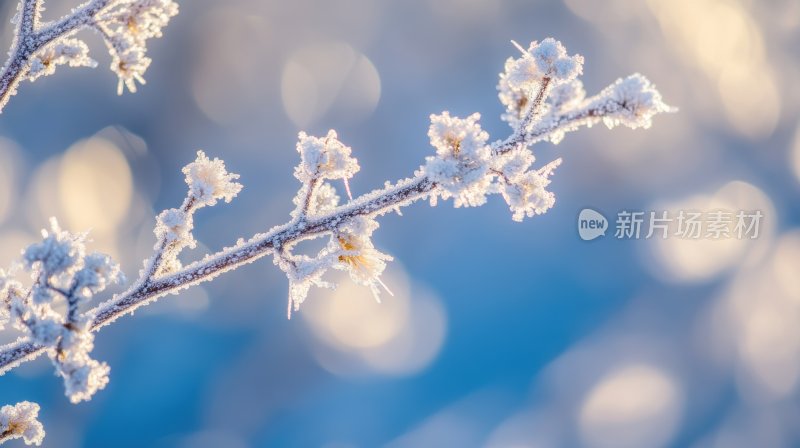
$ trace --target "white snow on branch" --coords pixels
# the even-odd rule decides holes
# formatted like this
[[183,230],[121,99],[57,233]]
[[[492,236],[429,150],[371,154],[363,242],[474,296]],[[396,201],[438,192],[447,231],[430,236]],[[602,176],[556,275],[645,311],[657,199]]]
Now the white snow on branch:
[[66,65],[73,67],[96,67],[96,63],[89,55],[89,48],[83,40],[73,37],[81,30],[92,29],[102,36],[112,57],[111,70],[118,75],[118,94],[122,94],[125,86],[132,92],[136,92],[136,83],[145,84],[144,75],[151,62],[147,55],[147,40],[156,37],[161,37],[163,29],[178,12],[178,4],[172,0],[90,0],[74,9],[67,15],[53,22],[41,23],[44,0],[18,0],[18,13],[14,16],[14,36],[9,55],[0,73],[0,112],[15,93],[21,81],[26,80],[32,81],[55,72],[57,66]]
[[10,440],[22,438],[26,445],[34,445],[39,446],[42,444],[45,434],[43,426],[37,419],[40,408],[38,404],[25,401],[12,406],[8,405],[0,407],[0,443]]
[[[427,198],[433,206],[440,200],[453,200],[454,207],[481,206],[492,195],[502,196],[516,222],[545,212],[555,205],[555,194],[548,189],[554,169],[562,162],[560,158],[537,167],[532,145],[543,140],[560,141],[566,132],[601,122],[611,127],[648,128],[654,115],[672,110],[647,78],[637,74],[618,81],[589,99],[578,77],[582,72],[583,57],[569,54],[559,41],[547,39],[532,43],[519,57],[508,60],[498,86],[500,101],[507,107],[503,119],[512,126],[511,136],[491,143],[477,113],[461,119],[446,112],[432,116],[428,135],[434,150],[411,177],[354,198],[347,182],[361,169],[350,148],[341,142],[335,130],[320,138],[300,133],[296,147],[301,160],[293,172],[301,184],[293,200],[295,207],[287,222],[183,266],[179,258],[184,248],[197,246],[193,234],[196,210],[234,199],[242,189],[238,175],[228,172],[223,161],[209,158],[201,151],[183,170],[188,189],[181,206],[162,211],[156,218],[154,252],[127,290],[87,310],[83,306],[110,284],[123,281],[118,265],[103,254],[86,254],[85,235],[63,231],[54,219],[42,239],[25,250],[17,268],[0,272],[0,327],[9,322],[24,335],[15,342],[0,348],[0,374],[47,352],[64,383],[67,397],[73,402],[88,400],[108,383],[109,366],[90,357],[96,330],[166,295],[174,294],[269,255],[289,280],[288,315],[299,309],[312,287],[335,287],[324,279],[329,270],[345,270],[355,282],[370,288],[376,299],[391,288],[380,279],[391,256],[377,249],[372,239],[380,216]],[[130,32],[130,45],[142,46],[145,39],[159,36],[162,28],[178,10],[171,0],[92,1],[80,8],[78,23],[106,23],[98,27],[110,41]],[[303,253],[298,242],[326,238],[326,245],[316,253]],[[36,29],[35,6],[20,17],[20,31]],[[51,63],[69,63],[69,55],[85,56],[85,52],[61,49],[60,56],[50,58]],[[26,288],[13,277],[21,269],[28,270],[35,282]],[[342,204],[332,182],[343,181],[349,200]],[[67,302],[66,314],[57,312],[54,303]],[[139,68],[134,70],[123,82],[138,78]],[[142,54],[133,59],[144,65]],[[120,57],[126,52],[115,48]]]

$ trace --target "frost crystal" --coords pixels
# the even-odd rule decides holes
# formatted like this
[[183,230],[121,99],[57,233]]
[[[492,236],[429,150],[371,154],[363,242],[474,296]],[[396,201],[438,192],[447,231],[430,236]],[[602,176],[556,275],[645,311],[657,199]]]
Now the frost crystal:
[[289,292],[287,313],[287,317],[291,318],[292,311],[297,311],[308,295],[312,286],[327,288],[331,288],[335,285],[322,280],[322,276],[333,266],[336,261],[336,256],[326,248],[322,251],[314,258],[306,256],[293,256],[286,254],[283,256],[276,256],[274,261],[286,274],[289,280]]
[[513,59],[506,66],[505,78],[510,88],[515,89],[529,89],[533,84],[541,82],[543,78],[549,78],[558,82],[565,82],[573,80],[582,73],[583,57],[579,55],[569,56],[561,43],[551,38],[547,38],[540,43],[533,41],[527,50],[520,48],[523,54],[520,58]]
[[349,179],[360,169],[357,160],[351,156],[351,148],[340,142],[335,131],[330,130],[325,138],[321,138],[310,136],[303,132],[299,133],[298,142],[296,147],[301,157],[301,162],[295,170],[295,177],[302,182],[307,182],[313,179]]
[[47,46],[43,49],[37,52],[30,62],[30,66],[28,70],[28,77],[31,82],[42,76],[50,75],[55,72],[56,66],[67,64],[71,67],[87,67],[94,68],[98,64],[88,56],[88,47],[84,42],[78,39],[63,39]]
[[620,124],[634,129],[639,128],[649,128],[652,123],[652,117],[658,113],[675,111],[674,109],[664,103],[661,95],[647,78],[637,73],[629,76],[624,79],[619,79],[612,85],[603,90],[596,101],[601,103],[605,101],[609,112],[602,120],[610,129]]
[[442,115],[431,115],[431,124],[428,134],[432,144],[436,150],[436,156],[427,157],[421,172],[444,188],[441,195],[443,199],[454,198],[454,207],[471,206],[480,206],[486,202],[486,193],[492,179],[487,174],[491,151],[487,143],[489,136],[478,124],[481,115],[476,113],[464,119],[451,116],[445,111]]
[[56,220],[52,217],[50,221],[51,231],[42,230],[42,235],[44,239],[41,243],[32,244],[23,252],[23,258],[29,268],[39,267],[45,279],[67,272],[83,257],[85,250],[82,236],[76,236],[61,230]]
[[386,261],[392,261],[392,257],[376,250],[371,240],[371,235],[379,226],[375,220],[363,217],[359,217],[341,226],[332,242],[334,246],[338,244],[339,248],[338,263],[335,268],[347,270],[352,280],[359,284],[369,286],[376,300],[380,301],[380,289],[376,286],[381,285],[387,292],[391,293],[387,286],[379,279],[386,267]]
[[185,246],[194,248],[196,243],[192,235],[193,223],[192,215],[178,209],[173,209],[164,210],[157,218],[157,223],[155,231],[157,237],[165,239],[167,243],[172,243],[178,241],[183,241]]
[[[533,96],[532,92],[546,77],[555,89],[564,84],[572,84],[582,72],[584,58],[580,55],[569,56],[561,43],[551,38],[547,38],[540,43],[533,41],[527,50],[517,45],[522,54],[520,58],[510,58],[506,61],[504,71],[500,76],[498,87],[500,101],[506,106],[506,111],[501,118],[510,124],[512,128],[517,128],[526,110],[530,107]],[[572,89],[575,94],[577,86],[573,84]],[[566,91],[562,91],[556,95],[561,96],[571,88]]]
[[135,0],[119,3],[114,9],[103,15],[97,25],[106,40],[112,54],[111,70],[119,76],[118,94],[122,94],[123,88],[127,87],[129,91],[136,92],[136,82],[145,84],[144,75],[152,60],[146,56],[146,40],[155,37],[161,37],[163,28],[168,24],[169,20],[178,13],[178,4],[171,0]]
[[241,191],[242,185],[234,181],[240,177],[236,174],[231,174],[227,172],[223,161],[217,158],[210,160],[202,151],[198,151],[196,160],[182,169],[185,176],[185,180],[189,187],[191,196],[196,202],[198,207],[215,205],[218,200],[223,199],[228,203]]
[[40,446],[43,441],[45,434],[43,426],[37,419],[40,408],[38,404],[25,401],[12,406],[7,405],[0,408],[0,443],[7,440],[22,438],[26,445],[33,445]]
[[[97,253],[85,254],[85,235],[76,235],[61,229],[55,219],[51,219],[51,230],[42,232],[43,240],[28,247],[23,253],[24,266],[30,271],[35,281],[27,292],[18,281],[4,277],[0,291],[2,302],[8,304],[9,314],[16,328],[26,333],[34,343],[46,348],[58,373],[64,380],[66,394],[72,402],[87,400],[98,390],[103,388],[107,383],[108,366],[91,358],[89,354],[93,347],[93,336],[90,330],[91,317],[80,313],[80,306],[97,293],[102,291],[110,284],[124,281],[118,265],[106,255]],[[67,304],[67,315],[56,312],[52,305],[58,297]]]
[[499,190],[513,213],[512,220],[521,221],[526,217],[532,217],[539,214],[543,214],[555,204],[555,195],[545,189],[549,184],[552,172],[561,162],[560,158],[537,170],[530,169],[535,159],[532,153],[526,149],[520,148],[510,152],[499,159],[497,170],[501,183]]
[[91,358],[89,354],[93,348],[93,336],[85,325],[77,324],[75,328],[68,332],[64,337],[58,350],[58,359],[56,366],[58,374],[63,377],[65,386],[65,393],[72,403],[90,400],[95,393],[106,386],[109,380],[108,376],[110,369],[106,363],[99,362]]
[[[194,214],[199,208],[233,200],[242,187],[219,159],[210,160],[202,151],[183,170],[189,189],[181,207],[164,210],[156,219],[154,255],[146,261],[136,282],[126,291],[87,311],[82,306],[110,284],[123,281],[120,269],[108,256],[95,253],[86,255],[85,236],[62,231],[54,219],[40,242],[27,247],[12,271],[25,268],[34,280],[28,289],[6,272],[0,270],[0,329],[9,323],[24,336],[0,349],[0,374],[45,352],[64,381],[66,395],[73,403],[88,400],[108,383],[109,365],[91,358],[95,330],[163,296],[206,281],[270,254],[289,280],[288,314],[299,308],[312,287],[332,287],[322,277],[331,269],[346,270],[354,282],[368,286],[378,300],[381,286],[391,294],[380,279],[392,257],[377,250],[371,239],[379,217],[421,200],[453,199],[455,207],[483,205],[491,193],[503,196],[516,222],[548,211],[555,203],[555,195],[546,189],[561,158],[536,169],[532,145],[542,141],[558,142],[569,131],[604,121],[610,127],[620,124],[633,128],[648,127],[654,114],[671,111],[649,80],[638,74],[619,81],[589,99],[578,77],[582,71],[583,57],[569,56],[561,43],[549,38],[540,43],[534,42],[517,58],[509,58],[500,77],[499,96],[507,110],[503,117],[514,130],[507,138],[489,144],[489,135],[480,127],[478,113],[464,118],[453,117],[447,112],[432,116],[428,134],[435,151],[412,176],[353,199],[347,181],[360,169],[357,161],[333,130],[322,138],[300,133],[296,147],[301,160],[293,173],[302,184],[293,201],[296,207],[286,223],[182,267],[178,257],[183,249],[197,245],[192,234]],[[76,23],[97,28],[111,48],[114,68],[122,84],[133,90],[151,61],[145,56],[145,39],[160,36],[162,27],[177,13],[177,4],[169,0],[90,0],[59,23]],[[37,26],[40,2],[25,0],[18,16],[17,39],[25,38],[34,59],[8,62],[7,67],[23,67],[11,76],[33,78],[50,73],[57,64],[89,65],[85,44],[70,37],[78,28],[55,29]],[[22,436],[26,442],[40,444],[44,433],[35,418],[38,406],[27,403],[0,408],[0,442]],[[293,253],[303,241],[328,237],[328,244],[313,256]],[[341,205],[332,180],[343,180],[350,200]],[[0,108],[17,85],[0,86]],[[42,33],[51,36],[47,43],[35,43]]]

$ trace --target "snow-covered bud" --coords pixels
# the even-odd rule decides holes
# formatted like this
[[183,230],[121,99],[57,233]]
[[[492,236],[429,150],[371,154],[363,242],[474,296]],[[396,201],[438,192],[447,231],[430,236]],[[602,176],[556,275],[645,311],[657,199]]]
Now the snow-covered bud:
[[559,103],[564,104],[570,93],[574,99],[583,95],[581,84],[574,84],[578,76],[582,73],[583,57],[579,55],[569,56],[561,43],[551,38],[547,38],[540,43],[533,41],[527,50],[514,43],[523,54],[518,58],[510,58],[505,62],[504,72],[500,74],[500,80],[497,87],[500,101],[506,107],[506,111],[501,118],[508,123],[512,128],[516,129],[530,104],[535,86],[540,85],[544,78],[548,78],[550,87],[554,90],[565,84],[570,85],[559,93]]
[[163,238],[168,243],[179,241],[183,242],[183,246],[194,248],[196,243],[192,235],[193,221],[192,215],[178,209],[165,209],[157,218],[157,223],[154,232],[159,240]]
[[486,202],[487,189],[491,180],[487,173],[492,151],[487,144],[489,136],[479,125],[480,115],[476,113],[464,119],[450,116],[447,111],[439,115],[431,115],[431,125],[428,133],[432,145],[436,150],[436,156],[426,157],[426,163],[422,168],[422,173],[443,187],[442,198],[447,199],[453,196],[455,206],[479,206]]
[[351,148],[340,142],[335,131],[330,130],[326,136],[322,138],[310,136],[303,132],[299,132],[296,148],[301,157],[301,162],[295,169],[295,177],[302,182],[308,182],[314,179],[342,179],[346,180],[352,177],[360,168],[356,159],[351,156]]
[[334,252],[326,248],[313,258],[306,256],[294,256],[286,254],[276,253],[274,261],[287,276],[289,283],[287,317],[291,318],[292,311],[297,311],[307,297],[311,287],[334,288],[333,284],[322,280],[322,276],[338,261]]
[[540,43],[536,41],[532,42],[527,50],[520,49],[523,53],[521,57],[513,60],[506,65],[505,77],[510,87],[514,89],[528,89],[532,85],[539,82],[544,78],[548,78],[556,84],[571,81],[581,74],[584,60],[581,55],[568,55],[564,46],[553,38],[547,38]]
[[652,117],[658,113],[667,112],[672,112],[676,110],[664,103],[661,95],[647,78],[638,73],[629,76],[624,79],[619,79],[600,93],[595,101],[596,105],[604,108],[607,113],[602,120],[610,129],[620,124],[634,129],[639,128],[649,128],[652,123]]
[[111,19],[127,29],[133,36],[142,41],[150,38],[162,36],[162,30],[168,23],[171,18],[178,14],[179,11],[178,4],[171,0],[137,0],[129,2],[128,6],[112,17]]
[[29,268],[39,267],[42,271],[43,276],[47,278],[65,273],[75,266],[84,256],[85,248],[82,235],[74,235],[66,231],[61,230],[56,219],[50,218],[51,231],[42,230],[43,241],[29,246],[23,253],[23,260]]
[[219,199],[229,203],[241,190],[243,186],[235,181],[240,176],[227,172],[223,161],[217,158],[210,160],[202,151],[198,151],[196,160],[184,167],[182,171],[185,175],[185,180],[189,187],[191,196],[198,207],[215,205]]
[[147,83],[143,76],[152,61],[151,59],[146,56],[143,48],[136,46],[127,46],[124,50],[113,53],[110,68],[119,78],[117,90],[117,95],[122,95],[125,87],[132,93],[137,92],[136,81],[143,85]]
[[53,360],[58,374],[63,378],[65,387],[65,395],[74,403],[90,400],[95,393],[105,387],[109,380],[108,375],[111,368],[105,363],[92,359],[89,355],[93,348],[94,335],[90,331],[91,319],[82,319],[81,321],[71,324],[69,331],[66,331],[58,347],[58,351]]
[[555,168],[562,162],[560,158],[537,170],[530,170],[535,159],[532,153],[527,148],[517,148],[502,156],[496,162],[495,170],[498,174],[499,180],[498,188],[513,214],[512,219],[516,221],[521,221],[525,218],[544,213],[555,204],[555,195],[545,188],[551,183],[549,178]]
[[26,445],[33,445],[40,446],[43,441],[45,434],[43,426],[37,419],[40,408],[38,404],[24,401],[12,406],[7,405],[0,408],[0,433],[3,437],[0,441],[1,443],[6,440],[22,438]]
[[371,240],[372,233],[380,225],[373,219],[358,216],[338,229],[333,246],[339,245],[339,251],[337,268],[347,270],[352,280],[361,285],[369,286],[376,300],[380,301],[380,290],[377,285],[382,286],[387,292],[391,293],[387,287],[379,278],[386,268],[386,261],[392,261],[392,257],[376,250]]
[[78,270],[74,276],[74,282],[76,293],[84,298],[88,298],[97,293],[104,290],[109,284],[117,284],[124,281],[124,276],[120,269],[119,264],[115,262],[107,255],[99,253],[93,253],[86,256],[83,261],[83,267]]
[[42,76],[50,75],[55,72],[56,66],[67,64],[71,67],[87,67],[94,68],[98,64],[88,56],[89,51],[87,45],[82,41],[78,39],[63,39],[55,42],[38,51],[32,59],[28,71],[28,80],[33,81]]
[[132,92],[136,92],[136,82],[145,84],[144,75],[152,60],[146,56],[146,42],[149,38],[161,36],[163,27],[167,25],[170,19],[178,14],[178,6],[173,0],[134,0],[122,3],[99,18],[96,26],[102,30],[110,48],[112,57],[111,68],[119,77],[118,94],[122,94],[125,87]]

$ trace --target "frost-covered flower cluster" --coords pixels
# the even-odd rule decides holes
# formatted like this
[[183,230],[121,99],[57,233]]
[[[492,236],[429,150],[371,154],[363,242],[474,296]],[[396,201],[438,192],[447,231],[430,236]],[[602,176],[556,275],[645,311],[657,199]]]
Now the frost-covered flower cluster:
[[172,0],[90,0],[73,10],[70,14],[51,22],[41,22],[41,14],[44,9],[45,0],[18,0],[17,13],[14,17],[14,41],[7,60],[0,75],[0,111],[11,97],[22,79],[33,81],[42,76],[53,74],[58,65],[67,65],[74,67],[96,67],[96,63],[89,55],[89,48],[81,38],[74,36],[81,30],[90,29],[102,35],[112,59],[110,68],[119,78],[117,92],[121,95],[125,87],[132,92],[136,92],[136,83],[145,84],[144,75],[152,60],[147,56],[147,43],[149,39],[162,36],[162,30],[178,12],[178,4]]
[[421,172],[443,187],[442,199],[454,198],[455,206],[480,206],[486,202],[486,195],[491,179],[487,174],[491,157],[491,150],[487,144],[489,136],[479,125],[480,115],[476,113],[464,119],[450,116],[447,111],[440,115],[432,115],[428,135],[432,145],[436,150],[436,155],[427,157]]
[[179,270],[182,266],[179,260],[178,256],[183,249],[196,247],[196,242],[192,234],[195,211],[203,207],[216,205],[219,200],[229,202],[242,190],[242,185],[235,181],[240,175],[227,172],[223,161],[217,158],[209,159],[203,151],[198,151],[195,161],[185,166],[182,171],[185,176],[185,181],[188,187],[188,191],[186,199],[181,207],[168,209],[159,214],[154,232],[157,238],[155,249],[157,255],[150,260],[146,260],[146,270],[150,270],[152,274],[163,274]]
[[186,182],[189,186],[191,196],[197,203],[198,207],[215,205],[218,199],[229,203],[241,190],[241,184],[234,182],[239,176],[227,172],[223,161],[217,158],[210,160],[202,151],[198,151],[196,160],[192,163],[183,168]]
[[77,39],[65,39],[50,44],[35,54],[30,63],[28,74],[29,81],[33,81],[42,76],[50,75],[54,73],[57,66],[66,64],[72,67],[87,67],[94,68],[98,64],[88,56],[89,52],[88,46],[82,41]]
[[38,404],[32,403],[25,401],[12,406],[8,405],[0,407],[0,443],[14,439],[22,438],[26,445],[34,445],[39,446],[42,444],[45,434],[43,426],[37,419],[40,408]]
[[[20,267],[31,273],[33,284],[28,288],[8,274],[2,280],[0,298],[8,307],[7,317],[15,328],[28,335],[32,342],[44,348],[48,353],[59,375],[63,378],[67,395],[73,403],[89,399],[107,384],[109,368],[106,364],[92,359],[89,355],[93,347],[93,336],[90,331],[91,315],[81,312],[81,307],[110,284],[124,281],[118,265],[105,255],[97,253],[86,254],[85,234],[76,235],[61,229],[55,219],[51,219],[51,228],[42,232],[43,241],[30,245],[23,253]],[[58,301],[66,305],[66,314],[61,314],[54,309]]]
[[119,76],[118,94],[122,93],[125,86],[130,92],[136,92],[136,82],[146,84],[143,76],[152,61],[146,54],[146,44],[148,39],[162,36],[162,30],[178,12],[178,4],[171,0],[130,0],[118,3],[99,17],[96,26],[105,38],[112,56],[111,69]]
[[[283,245],[276,251],[274,261],[286,274],[290,284],[289,292],[288,317],[305,300],[311,287],[334,287],[332,283],[322,280],[322,276],[331,269],[347,270],[354,282],[370,287],[375,297],[379,301],[380,291],[377,284],[390,291],[379,279],[391,257],[378,251],[371,242],[371,235],[379,225],[374,219],[358,216],[348,220],[339,221],[329,233],[327,246],[313,256],[293,253],[294,244]],[[294,200],[296,208],[291,214],[295,225],[306,222],[337,210],[340,198],[328,180],[343,180],[347,195],[352,197],[347,180],[353,177],[360,169],[358,162],[351,154],[352,150],[340,141],[335,131],[331,130],[324,138],[314,137],[300,132],[296,148],[301,160],[294,170],[295,177],[303,183]]]
[[525,112],[531,110],[530,102],[534,100],[534,90],[543,86],[543,93],[547,93],[546,89],[551,85],[559,85],[571,82],[582,74],[584,60],[581,55],[569,56],[564,46],[553,38],[548,38],[540,42],[533,41],[527,50],[515,43],[522,54],[519,58],[509,58],[505,64],[505,71],[501,73],[498,87],[500,100],[506,107],[506,113],[501,117],[514,127],[519,126],[524,117]]
[[[106,255],[86,252],[86,235],[66,232],[53,220],[42,241],[26,248],[19,263],[7,273],[0,270],[0,329],[9,322],[25,336],[0,348],[0,374],[45,352],[49,355],[72,403],[87,400],[108,383],[109,366],[90,357],[95,331],[151,302],[270,255],[289,280],[288,315],[299,309],[312,287],[336,287],[324,278],[330,270],[345,270],[354,282],[367,286],[378,300],[382,290],[391,291],[381,278],[392,257],[376,249],[373,238],[379,217],[426,198],[432,204],[452,198],[455,207],[481,206],[493,193],[505,199],[515,221],[543,213],[555,205],[555,195],[546,188],[561,158],[537,167],[532,145],[545,140],[558,143],[566,132],[598,123],[634,128],[649,127],[653,115],[671,110],[648,80],[637,73],[588,98],[579,79],[584,58],[568,54],[560,42],[549,39],[531,44],[519,57],[508,60],[498,86],[500,101],[507,107],[503,117],[513,128],[509,137],[491,143],[477,113],[461,119],[446,112],[432,116],[428,134],[433,150],[413,176],[354,197],[347,182],[361,169],[350,148],[342,143],[334,130],[319,138],[300,132],[296,148],[301,160],[293,172],[300,184],[288,222],[184,265],[178,258],[186,247],[196,247],[193,231],[196,210],[232,200],[242,190],[238,175],[229,173],[221,159],[210,159],[201,151],[183,170],[188,190],[181,206],[162,211],[156,218],[154,253],[127,290],[88,310],[84,306],[109,285],[123,281],[119,267]],[[171,0],[92,0],[74,13],[105,24],[99,27],[108,41],[129,42],[117,49],[119,61],[130,57],[131,64],[119,75],[126,86],[140,77],[149,62],[144,56],[144,40],[160,35],[160,30],[178,10]],[[38,406],[25,403],[0,410],[0,441],[19,436],[32,443],[40,443],[43,432],[35,419]],[[63,46],[41,47],[36,77],[56,66],[88,57],[80,43],[61,40]],[[36,28],[36,14],[22,8],[19,29]],[[315,253],[305,253],[300,242],[321,238],[327,243]],[[34,282],[27,288],[13,276],[22,269],[30,273]],[[336,187],[344,187],[347,201],[341,199]],[[66,304],[66,313],[56,311]]]

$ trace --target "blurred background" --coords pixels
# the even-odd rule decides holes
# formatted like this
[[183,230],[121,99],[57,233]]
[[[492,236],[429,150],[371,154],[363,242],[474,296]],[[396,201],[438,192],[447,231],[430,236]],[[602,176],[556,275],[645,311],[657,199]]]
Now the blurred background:
[[[475,210],[420,204],[382,219],[375,245],[396,257],[383,280],[396,294],[375,305],[369,291],[343,279],[336,291],[316,291],[290,322],[285,317],[286,278],[266,259],[177,296],[170,296],[101,331],[94,356],[111,364],[111,383],[90,402],[71,406],[47,359],[36,360],[0,378],[0,403],[40,402],[47,446],[62,447],[573,447],[800,447],[800,201],[800,52],[800,3],[795,0],[418,0],[398,2],[363,0],[194,0],[181,2],[181,12],[149,48],[154,61],[139,92],[118,97],[101,40],[87,33],[98,70],[60,68],[56,75],[23,86],[0,117],[0,265],[7,266],[54,215],[71,231],[91,230],[94,248],[114,255],[132,279],[152,249],[154,214],[183,200],[185,186],[179,169],[200,149],[225,160],[230,170],[240,174],[245,190],[233,203],[202,210],[196,220],[199,248],[185,257],[188,261],[287,220],[298,184],[292,176],[297,131],[321,134],[334,127],[360,160],[362,170],[350,184],[357,194],[410,174],[432,150],[426,136],[429,114],[446,110],[461,116],[478,111],[494,140],[509,135],[494,88],[506,57],[518,54],[509,41],[527,42],[553,36],[586,58],[584,82],[590,94],[636,70],[648,76],[679,113],[657,117],[648,131],[596,127],[569,135],[560,145],[540,145],[538,163],[564,157],[551,185],[558,203],[548,214],[516,224],[500,197]],[[612,221],[618,211],[719,207],[764,211],[759,239],[721,241],[578,239],[576,217],[584,206],[603,211]],[[53,18],[76,4],[74,0],[50,0],[47,14]],[[8,25],[16,1],[1,1],[0,18]],[[10,44],[11,26],[2,27],[3,43]]]

